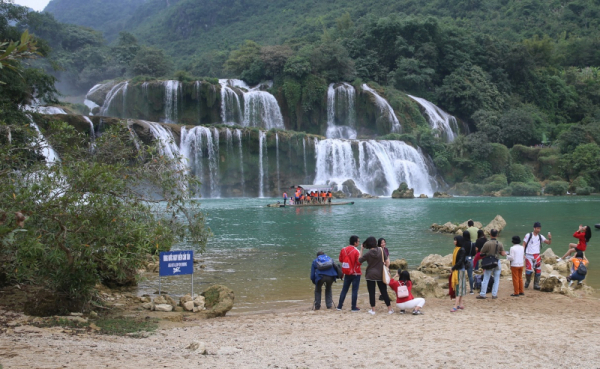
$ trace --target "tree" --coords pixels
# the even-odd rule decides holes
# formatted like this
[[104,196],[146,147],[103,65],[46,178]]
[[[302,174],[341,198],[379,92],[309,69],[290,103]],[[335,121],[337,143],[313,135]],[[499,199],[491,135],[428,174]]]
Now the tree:
[[147,47],[143,47],[138,52],[132,63],[132,69],[135,75],[147,75],[155,77],[161,77],[167,75],[171,68],[171,63],[162,50]]

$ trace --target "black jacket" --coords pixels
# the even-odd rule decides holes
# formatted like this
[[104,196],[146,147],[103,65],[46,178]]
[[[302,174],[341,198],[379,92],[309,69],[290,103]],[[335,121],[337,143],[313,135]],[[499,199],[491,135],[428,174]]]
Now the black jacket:
[[456,258],[456,263],[452,266],[452,270],[459,270],[464,269],[465,265],[465,261],[466,253],[465,248],[461,247],[458,252]]

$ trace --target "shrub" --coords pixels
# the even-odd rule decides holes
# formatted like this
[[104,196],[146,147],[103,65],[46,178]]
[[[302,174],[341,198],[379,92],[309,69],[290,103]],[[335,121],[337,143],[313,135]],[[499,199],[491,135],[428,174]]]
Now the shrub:
[[594,191],[593,187],[577,187],[575,190],[576,195],[592,195],[590,194]]
[[466,182],[461,182],[456,184],[448,191],[452,194],[463,196],[479,196],[484,194],[485,190],[484,186],[477,184]]
[[512,182],[510,185],[511,192],[513,196],[539,196],[541,191],[541,185],[536,182],[529,183],[517,182]]
[[512,183],[513,182],[531,182],[535,180],[535,178],[529,167],[521,164],[517,164],[513,163],[510,167],[508,173],[508,181]]
[[578,188],[585,188],[589,187],[589,185],[586,179],[582,176],[580,176],[573,180],[569,186],[569,191],[572,192],[579,192],[575,190]]
[[547,184],[544,190],[544,193],[553,195],[557,196],[561,196],[566,194],[569,186],[569,183],[564,181],[552,181]]
[[499,191],[507,187],[508,186],[508,182],[506,176],[503,174],[497,174],[487,178],[483,181],[484,183],[484,187],[486,192],[494,192]]

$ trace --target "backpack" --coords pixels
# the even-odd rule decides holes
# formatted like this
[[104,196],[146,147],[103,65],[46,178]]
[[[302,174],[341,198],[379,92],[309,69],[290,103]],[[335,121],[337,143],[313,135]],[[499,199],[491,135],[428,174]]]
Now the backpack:
[[339,264],[334,262],[333,265],[334,268],[337,273],[337,278],[342,279],[343,279],[343,275],[342,268]]
[[[350,275],[354,273],[355,266],[350,264],[353,262],[351,261],[350,254],[348,251],[348,247],[347,247],[343,249],[342,258],[342,272],[345,274]],[[353,249],[351,252],[354,251]]]
[[325,254],[321,255],[319,255],[316,259],[316,266],[318,270],[322,271],[330,269],[333,265],[333,261],[330,257]]
[[579,265],[576,271],[577,273],[577,274],[585,276],[587,273],[587,268],[584,263],[583,261],[584,260],[580,261]]
[[[532,233],[528,233],[526,236],[528,235],[529,236],[528,240],[525,245],[524,250],[525,253],[527,248],[527,247],[532,238]],[[541,234],[542,233],[538,234],[540,246],[540,252],[543,247],[543,243],[541,238]]]

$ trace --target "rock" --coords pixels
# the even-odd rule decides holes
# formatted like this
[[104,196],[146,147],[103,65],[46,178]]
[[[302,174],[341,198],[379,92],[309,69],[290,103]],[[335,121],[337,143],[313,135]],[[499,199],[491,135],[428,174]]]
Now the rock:
[[206,309],[205,314],[209,317],[216,317],[225,316],[226,313],[232,309],[234,301],[234,292],[230,289],[222,285],[215,285],[210,287],[201,294],[205,299],[205,305]]
[[81,323],[87,323],[88,321],[88,319],[80,316],[60,316],[56,318],[72,321],[70,322]]
[[199,354],[203,355],[207,355],[207,351],[205,345],[205,343],[200,341],[195,341],[186,347],[186,349]]
[[549,274],[553,272],[553,266],[548,264],[542,263],[541,268],[541,269],[543,273],[547,273]]
[[198,296],[192,301],[194,302],[194,306],[200,308],[198,309],[203,310],[205,306],[205,297],[203,296]]
[[160,295],[156,297],[155,297],[153,302],[158,305],[159,304],[168,304],[168,302],[164,295]]
[[87,95],[86,98],[100,106],[102,106],[106,98],[106,96],[112,88],[114,86],[119,82],[116,81],[110,81],[100,85],[96,89],[91,90],[92,92]]
[[140,302],[145,303],[150,302],[152,301],[150,297],[151,296],[143,296],[139,298]]
[[343,194],[344,193],[348,195],[348,197],[354,197],[358,198],[362,195],[362,191],[356,187],[356,185],[354,181],[350,179],[342,183]]
[[402,182],[399,187],[398,189],[394,190],[392,194],[392,198],[414,198],[414,189],[412,189],[408,188],[408,185],[404,182]]
[[427,198],[429,197],[425,194],[420,194],[419,198]]
[[332,193],[332,197],[338,199],[342,199],[346,198],[346,195],[341,191],[333,191]]
[[450,198],[454,196],[447,194],[449,193],[443,192],[438,192],[436,191],[433,196],[435,198]]
[[358,196],[358,198],[369,199],[377,199],[378,197],[379,196],[374,196],[367,193],[363,193],[363,194]]
[[152,273],[158,273],[159,271],[159,263],[157,262],[148,262],[146,265],[146,271]]
[[184,312],[184,308],[182,306],[178,306],[176,307],[175,307],[173,311],[178,312]]
[[568,283],[565,277],[563,276],[550,275],[549,277],[541,281],[541,291],[546,292],[551,292],[558,293],[571,296],[575,296],[573,290],[568,287]]
[[419,266],[416,270],[429,274],[437,274],[443,276],[449,276],[450,272],[452,260],[452,255],[450,254],[444,257],[440,255],[436,254],[431,254],[424,258]]
[[154,310],[157,311],[165,312],[169,312],[173,311],[173,306],[169,304],[158,304],[154,306]]
[[182,307],[184,303],[189,301],[193,301],[193,299],[191,295],[190,294],[186,294],[180,298],[180,304]]
[[392,272],[399,269],[406,270],[408,269],[408,265],[406,260],[404,259],[397,259],[394,261],[390,262],[390,264],[389,268],[392,274],[395,274]]
[[439,284],[437,279],[433,277],[425,275],[424,273],[417,271],[412,271],[410,272],[412,283],[413,281],[412,294],[416,297],[421,297],[425,298],[430,297],[441,298],[446,296],[447,292],[442,289]]
[[543,263],[553,265],[557,263],[558,258],[555,254],[551,248],[547,248],[541,255]]
[[83,313],[77,312],[72,312],[71,311],[70,316],[77,316],[82,317],[83,315]]
[[144,309],[150,310],[154,310],[154,303],[150,302],[146,302],[148,303],[143,303],[142,306]]
[[507,223],[506,222],[501,215],[497,215],[488,225],[483,228],[484,232],[488,235],[489,235],[491,230],[494,229],[498,230],[500,232],[505,228]]
[[94,311],[91,311],[89,315],[90,318],[93,319],[98,318],[98,313]]
[[192,301],[187,301],[182,304],[184,310],[189,311],[193,311],[194,307],[194,302]]
[[568,273],[569,271],[569,267],[567,262],[563,260],[559,262],[558,262],[553,266],[555,270],[556,270],[562,273]]
[[510,267],[510,263],[509,261],[505,259],[502,259],[500,260],[501,264],[501,276],[508,276],[512,275],[512,272]]

